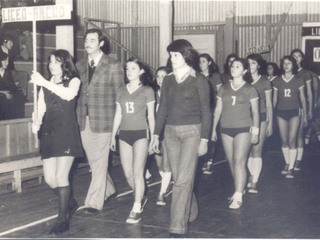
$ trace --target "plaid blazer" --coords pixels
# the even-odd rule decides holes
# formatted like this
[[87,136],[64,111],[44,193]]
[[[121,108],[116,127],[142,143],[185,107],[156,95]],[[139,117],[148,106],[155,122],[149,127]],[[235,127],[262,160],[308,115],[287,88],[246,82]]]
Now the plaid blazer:
[[78,62],[76,66],[80,76],[81,86],[79,96],[77,103],[77,115],[79,126],[81,131],[85,129],[87,110],[86,105],[88,106],[89,124],[90,122],[91,131],[98,133],[112,132],[113,123],[116,105],[116,94],[120,86],[124,85],[124,71],[120,62],[104,54],[103,54],[93,74],[90,84],[88,82],[88,59],[87,57]]

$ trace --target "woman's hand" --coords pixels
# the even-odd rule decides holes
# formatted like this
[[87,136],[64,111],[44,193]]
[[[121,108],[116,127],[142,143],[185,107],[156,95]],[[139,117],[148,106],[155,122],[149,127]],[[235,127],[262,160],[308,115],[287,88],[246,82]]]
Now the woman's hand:
[[215,142],[217,141],[217,134],[216,130],[214,130],[212,131],[211,140]]
[[154,135],[152,143],[152,148],[153,152],[158,154],[160,153],[159,144],[159,137],[155,135]]
[[34,70],[31,76],[31,80],[30,82],[37,85],[42,87],[46,87],[46,86],[48,82],[41,74],[35,71]]
[[31,129],[32,127],[32,132],[33,134],[37,134],[40,129],[41,125],[41,122],[39,122],[36,116],[35,112],[33,112],[32,115],[32,124]]
[[266,133],[266,137],[270,137],[273,133],[273,128],[272,124],[268,123]]
[[151,140],[149,144],[148,150],[148,154],[151,155],[154,153],[153,148],[153,143],[154,141],[152,137]]
[[198,149],[198,156],[202,156],[207,153],[208,147],[208,142],[206,140],[202,139],[201,138],[200,143]]
[[116,151],[116,140],[114,136],[112,136],[111,139],[110,144],[110,148],[112,151]]

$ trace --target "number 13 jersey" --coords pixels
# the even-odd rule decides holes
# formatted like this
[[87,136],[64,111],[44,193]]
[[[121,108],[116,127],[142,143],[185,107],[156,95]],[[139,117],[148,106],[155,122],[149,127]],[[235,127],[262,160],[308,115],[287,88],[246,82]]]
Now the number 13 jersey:
[[300,93],[300,89],[304,87],[305,85],[303,79],[295,75],[290,79],[286,80],[281,76],[277,77],[272,83],[275,90],[277,90],[277,97],[278,95],[277,104],[277,109],[280,110],[292,110],[297,109],[301,107],[299,95]]
[[241,86],[236,89],[232,86],[232,80],[227,84],[222,86],[219,91],[217,97],[221,99],[222,103],[221,123],[221,127],[226,128],[240,128],[252,126],[251,101],[259,99],[258,93],[254,87],[246,82]]
[[130,93],[126,85],[119,89],[117,96],[116,101],[121,107],[122,118],[120,126],[120,130],[141,130],[148,129],[147,118],[147,104],[154,104],[155,100],[155,94],[152,88],[147,86],[141,86],[137,89]]

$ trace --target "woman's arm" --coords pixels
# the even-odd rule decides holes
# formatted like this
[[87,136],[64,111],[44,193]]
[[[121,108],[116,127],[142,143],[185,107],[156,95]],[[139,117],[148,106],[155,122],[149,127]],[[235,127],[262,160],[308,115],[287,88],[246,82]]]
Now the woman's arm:
[[278,97],[278,90],[276,88],[272,88],[274,89],[273,96],[273,109],[276,109]]
[[150,140],[149,149],[149,153],[150,155],[153,151],[152,150],[154,136],[155,118],[155,113],[154,115],[155,109],[155,102],[151,102],[147,104],[147,117],[149,126],[150,134]]
[[252,114],[253,121],[253,125],[251,129],[251,143],[254,144],[258,143],[259,137],[260,116],[259,109],[259,99],[253,99],[250,101]]
[[311,80],[310,80],[306,82],[307,91],[308,105],[308,109],[307,107],[308,112],[305,112],[309,115],[308,116],[309,121],[312,117],[313,105],[313,99],[312,88],[312,84]]
[[45,102],[43,88],[40,88],[37,105],[37,113],[33,112],[32,115],[32,121],[33,119],[32,127],[32,131],[35,135],[40,129],[40,125],[41,127],[43,117],[46,111],[46,104]]
[[77,78],[73,78],[70,82],[68,87],[64,87],[64,86],[53,83],[44,79],[42,75],[37,72],[34,72],[31,76],[31,82],[39,86],[45,87],[46,88],[60,97],[64,100],[70,101],[70,100],[74,99],[77,95],[80,87],[81,81]]
[[273,131],[273,113],[272,96],[272,91],[270,90],[265,92],[266,98],[267,122],[267,131],[266,136],[268,137],[272,135]]
[[305,95],[304,86],[303,86],[299,88],[299,92],[300,100],[302,106],[303,114],[304,112],[303,117],[304,126],[306,127],[308,123],[308,118],[306,112],[307,114],[307,106],[306,99]]
[[211,139],[212,141],[216,141],[217,139],[216,128],[220,120],[222,110],[223,106],[222,99],[219,97],[217,97],[216,105],[214,113],[213,123]]
[[121,107],[119,103],[117,101],[116,104],[116,110],[114,119],[113,124],[112,136],[111,137],[110,148],[112,151],[116,151],[116,138],[115,140],[122,118]]

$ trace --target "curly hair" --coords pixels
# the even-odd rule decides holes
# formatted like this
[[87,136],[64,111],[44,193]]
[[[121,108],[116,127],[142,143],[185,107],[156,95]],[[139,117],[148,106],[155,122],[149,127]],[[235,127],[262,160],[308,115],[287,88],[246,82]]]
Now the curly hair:
[[211,65],[210,63],[208,70],[209,70],[209,77],[211,78],[214,73],[219,73],[219,68],[210,55],[206,53],[202,53],[204,54],[200,54],[199,59],[201,58],[205,58],[208,62],[209,64],[211,61]]

